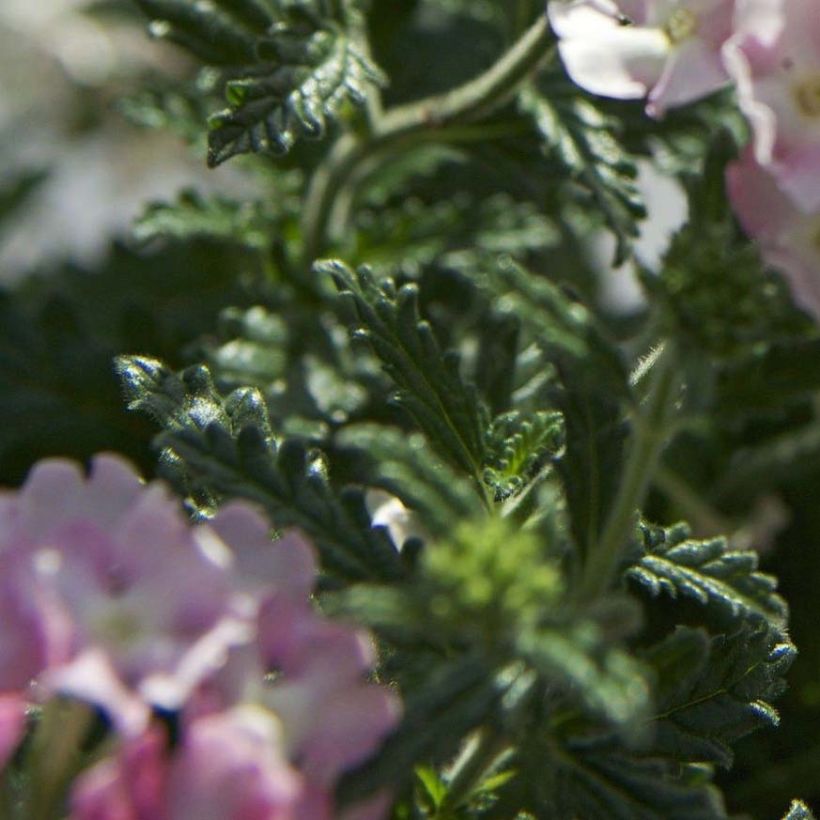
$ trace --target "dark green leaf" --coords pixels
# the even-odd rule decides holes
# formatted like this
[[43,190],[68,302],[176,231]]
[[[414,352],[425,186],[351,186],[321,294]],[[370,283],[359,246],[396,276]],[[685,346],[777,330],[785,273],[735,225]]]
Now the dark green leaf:
[[729,769],[733,760],[732,743],[758,728],[778,726],[779,718],[770,702],[780,696],[785,688],[783,677],[793,661],[796,651],[792,644],[782,640],[763,624],[756,627],[745,627],[733,635],[710,637],[705,631],[681,627],[660,643],[643,653],[642,657],[655,669],[658,678],[655,692],[657,713],[653,719],[655,734],[653,749],[680,761],[717,763]]
[[458,358],[450,354],[442,354],[430,325],[419,318],[416,287],[408,284],[397,291],[390,280],[378,285],[367,268],[361,268],[355,273],[338,261],[317,263],[317,271],[332,276],[340,292],[353,302],[360,328],[357,332],[368,341],[399,389],[398,401],[411,415],[441,457],[480,483],[485,454],[486,413],[473,386],[465,383],[460,375]]
[[519,99],[520,110],[532,118],[545,142],[545,150],[562,165],[565,173],[587,192],[617,240],[616,265],[622,263],[630,254],[631,242],[638,234],[637,224],[645,215],[645,209],[636,185],[637,169],[632,158],[622,148],[617,138],[617,121],[603,113],[591,99],[579,96],[571,86],[563,81],[551,83],[543,92],[532,85],[521,92]]
[[344,103],[363,104],[370,86],[383,82],[382,74],[359,45],[351,32],[359,26],[355,11],[349,3],[327,3],[320,0],[289,0],[274,4],[252,0],[217,0],[213,3],[194,3],[189,0],[136,0],[145,13],[152,18],[151,33],[174,41],[211,66],[222,68],[228,108],[210,115],[208,165],[215,166],[238,154],[253,152],[286,153],[299,138],[321,139],[330,124],[339,117]]
[[347,580],[381,579],[394,581],[405,573],[399,555],[385,531],[372,527],[361,491],[349,489],[337,494],[330,485],[322,458],[293,439],[278,445],[271,439],[264,400],[255,389],[238,389],[224,399],[216,392],[206,367],[190,368],[177,377],[159,362],[136,357],[120,357],[118,367],[131,407],[148,413],[166,429],[157,442],[183,465],[187,477],[218,497],[245,498],[263,505],[279,527],[300,526],[314,539],[327,572]]
[[654,596],[665,593],[675,598],[680,597],[690,598],[711,610],[720,618],[729,622],[765,622],[780,630],[784,628],[788,612],[786,602],[775,592],[776,582],[774,578],[758,571],[758,555],[753,551],[731,549],[724,537],[701,541],[689,539],[689,528],[683,524],[667,529],[643,525],[644,553],[625,573]]

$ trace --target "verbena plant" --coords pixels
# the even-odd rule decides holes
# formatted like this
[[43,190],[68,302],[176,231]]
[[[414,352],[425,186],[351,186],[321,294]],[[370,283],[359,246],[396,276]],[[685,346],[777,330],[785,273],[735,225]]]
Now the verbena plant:
[[[745,38],[756,36],[755,3],[650,3],[643,18],[630,3],[578,2],[519,0],[136,0],[155,34],[191,53],[199,68],[192,77],[158,79],[123,105],[132,118],[186,134],[212,167],[236,160],[255,181],[256,194],[243,199],[186,192],[175,201],[148,205],[135,230],[167,274],[167,290],[150,272],[76,285],[68,325],[38,307],[52,346],[39,351],[31,304],[7,299],[0,385],[10,385],[8,413],[26,410],[34,434],[21,455],[19,430],[0,431],[0,450],[16,465],[51,451],[81,456],[104,445],[144,460],[145,428],[100,399],[91,383],[113,354],[129,408],[158,424],[159,473],[179,492],[194,520],[205,521],[234,499],[254,502],[279,529],[298,527],[314,545],[321,564],[314,602],[326,618],[370,629],[379,649],[373,680],[393,690],[403,715],[366,756],[343,770],[333,788],[334,816],[380,794],[373,817],[592,820],[705,820],[756,807],[747,782],[765,770],[767,735],[733,780],[734,746],[746,734],[779,724],[775,705],[796,652],[788,634],[788,608],[755,551],[767,534],[751,518],[753,498],[819,450],[811,403],[820,381],[817,326],[790,299],[816,312],[810,274],[820,275],[816,232],[820,204],[798,186],[780,152],[766,158]],[[689,216],[654,269],[634,254],[647,215],[637,177],[639,161],[675,178],[686,193]],[[6,771],[9,816],[62,816],[63,777],[50,804],[31,796],[49,780],[33,759],[48,755],[40,728]],[[725,66],[706,85],[684,48],[697,41],[701,5],[732,23],[715,47]],[[126,316],[135,301],[170,306],[146,339],[97,314],[113,288],[135,290],[111,311]],[[640,309],[624,317],[599,298],[601,280],[622,264],[635,270],[645,296]],[[97,402],[97,421],[85,427],[77,405],[55,419],[60,382]],[[21,372],[54,354],[67,363],[37,376],[46,406],[18,387]],[[632,34],[660,38],[661,55],[648,45],[640,75],[618,51]],[[784,37],[814,14],[805,4],[772,3],[766,13],[786,20]],[[794,92],[808,117],[817,116],[817,75]],[[787,785],[817,795],[817,770]],[[685,95],[661,87],[674,61]],[[808,807],[795,800],[787,817],[810,818]],[[803,170],[820,190],[820,163]],[[224,309],[218,328],[206,306]],[[600,239],[615,239],[602,262]]]

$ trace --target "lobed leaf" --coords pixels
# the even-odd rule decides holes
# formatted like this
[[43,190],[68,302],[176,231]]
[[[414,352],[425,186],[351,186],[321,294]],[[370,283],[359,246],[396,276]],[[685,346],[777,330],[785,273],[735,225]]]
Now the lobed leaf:
[[238,154],[266,152],[284,154],[301,138],[318,139],[324,136],[329,124],[337,120],[346,101],[360,106],[365,100],[370,86],[383,83],[383,76],[351,33],[359,24],[352,4],[319,0],[282,0],[272,3],[255,0],[215,0],[205,3],[188,0],[135,0],[152,21],[152,34],[177,42],[209,66],[220,68],[228,107],[210,116],[208,164],[213,167]]
[[318,271],[332,276],[340,292],[353,303],[359,325],[356,334],[367,340],[398,388],[397,402],[407,410],[441,457],[480,483],[485,455],[486,412],[473,386],[465,383],[460,374],[458,357],[442,353],[430,325],[419,317],[416,285],[406,285],[397,291],[390,280],[378,285],[367,268],[361,268],[355,273],[338,261],[317,263]]
[[729,769],[733,761],[732,743],[760,727],[777,727],[780,718],[769,702],[780,696],[786,687],[783,678],[795,658],[796,650],[790,642],[782,640],[764,624],[753,626],[746,625],[734,634],[711,637],[702,629],[679,627],[665,639],[640,655],[654,668],[658,679],[655,690],[657,713],[652,719],[655,732],[653,749],[680,761],[717,763]]
[[372,527],[362,492],[351,487],[338,494],[330,485],[322,458],[294,439],[277,444],[271,436],[263,397],[254,389],[238,389],[223,399],[214,388],[207,367],[189,368],[177,376],[157,361],[138,357],[119,357],[117,367],[126,390],[130,408],[149,413],[165,429],[156,442],[183,466],[186,476],[218,497],[245,498],[263,505],[279,527],[299,526],[313,538],[322,558],[324,570],[342,580],[396,580],[405,573],[399,554],[383,529]]
[[565,173],[588,194],[617,240],[615,264],[622,264],[631,254],[631,242],[639,235],[638,222],[645,217],[646,211],[636,184],[637,168],[632,158],[621,146],[617,137],[618,121],[603,113],[591,99],[578,95],[577,91],[565,82],[551,82],[542,90],[531,84],[519,94],[519,109],[532,119],[545,143],[544,150],[559,163]]
[[644,554],[626,570],[626,575],[654,596],[665,593],[675,598],[689,598],[710,609],[723,620],[733,623],[748,621],[754,623],[765,622],[780,631],[784,631],[788,613],[786,602],[775,592],[776,579],[758,571],[758,555],[752,551],[731,549],[724,537],[701,541],[689,539],[689,528],[683,524],[666,529],[643,525]]

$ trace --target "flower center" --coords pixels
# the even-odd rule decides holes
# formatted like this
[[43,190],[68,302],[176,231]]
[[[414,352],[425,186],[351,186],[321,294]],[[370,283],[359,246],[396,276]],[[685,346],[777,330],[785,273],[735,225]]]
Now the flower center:
[[678,8],[669,17],[663,29],[672,44],[676,44],[690,37],[696,32],[698,25],[698,19],[694,12],[688,9]]
[[793,85],[792,90],[795,102],[800,113],[806,117],[812,119],[820,119],[820,75],[813,76],[799,81]]

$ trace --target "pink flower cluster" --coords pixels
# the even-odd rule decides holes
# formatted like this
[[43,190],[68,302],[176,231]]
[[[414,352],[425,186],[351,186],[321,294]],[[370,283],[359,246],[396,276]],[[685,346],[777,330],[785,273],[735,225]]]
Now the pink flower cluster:
[[[143,484],[128,464],[113,455],[98,455],[87,478],[74,463],[53,459],[36,464],[21,491],[0,493],[0,769],[24,734],[26,705],[60,694],[91,703],[103,710],[120,738],[115,753],[79,777],[72,791],[71,816],[75,820],[184,820],[320,820],[333,816],[332,790],[340,774],[368,757],[397,722],[398,703],[388,690],[365,680],[375,661],[369,636],[317,615],[309,602],[317,570],[310,545],[294,531],[272,542],[267,521],[248,504],[228,503],[209,522],[191,526],[162,483]],[[155,710],[176,713],[181,735],[172,748]],[[374,800],[349,817],[381,817],[386,809],[384,798]]]
[[734,82],[740,106],[752,128],[752,143],[739,161],[728,169],[728,187],[733,206],[744,229],[758,241],[765,260],[785,273],[797,302],[820,319],[820,7],[817,0],[549,0],[548,13],[566,69],[576,83],[594,93],[622,99],[647,97],[647,113],[659,117],[669,108],[690,102]]

